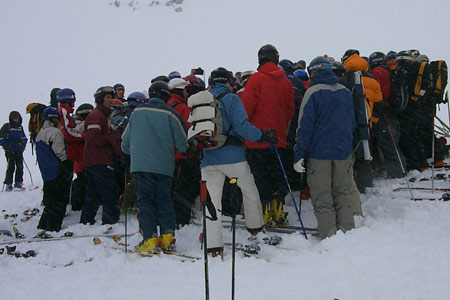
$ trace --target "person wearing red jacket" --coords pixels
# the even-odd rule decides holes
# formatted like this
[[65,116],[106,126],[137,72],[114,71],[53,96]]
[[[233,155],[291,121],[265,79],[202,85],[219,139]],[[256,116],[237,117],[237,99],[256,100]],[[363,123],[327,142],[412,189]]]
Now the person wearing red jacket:
[[[191,217],[191,209],[194,202],[199,193],[200,170],[198,160],[190,153],[184,155],[176,149],[175,151],[175,166],[173,178],[172,194],[172,198],[174,202],[174,207],[176,218],[176,223],[179,227],[190,223]],[[186,99],[190,96],[188,87],[190,86],[190,82],[181,78],[174,78],[170,80],[168,85],[170,90],[171,95],[167,103],[167,105],[173,108],[182,118],[187,128],[190,126],[188,119],[191,111],[186,103]]]
[[97,104],[95,109],[89,114],[85,122],[85,128],[84,163],[87,169],[88,177],[86,196],[83,206],[80,222],[84,224],[94,224],[97,211],[100,204],[103,203],[102,224],[113,224],[118,222],[120,214],[118,203],[117,191],[115,186],[114,167],[114,163],[120,155],[121,151],[121,136],[119,131],[111,129],[108,119],[111,113],[111,105],[114,94],[114,89],[108,86],[98,88],[94,95]]
[[[278,67],[279,53],[273,45],[265,45],[258,50],[258,58],[259,64],[258,71],[249,78],[242,96],[242,101],[248,115],[248,119],[254,126],[263,130],[274,129],[279,141],[276,145],[283,158],[286,147],[288,125],[294,114],[295,106],[293,85],[285,75],[285,71]],[[275,223],[287,224],[287,216],[284,212],[284,198],[286,194],[286,183],[276,155],[270,144],[251,142],[246,140],[248,162],[254,175],[263,207],[264,220],[266,224]]]

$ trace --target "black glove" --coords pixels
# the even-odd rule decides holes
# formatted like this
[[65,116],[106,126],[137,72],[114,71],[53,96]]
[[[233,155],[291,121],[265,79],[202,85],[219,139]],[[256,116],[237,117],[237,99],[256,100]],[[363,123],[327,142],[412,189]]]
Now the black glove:
[[277,144],[278,140],[277,141],[277,136],[275,130],[271,129],[267,130],[264,131],[262,130],[262,135],[259,141],[257,142],[266,143]]
[[121,156],[120,157],[120,162],[123,168],[125,168],[127,171],[130,167],[131,159],[129,154],[126,154],[122,152]]
[[73,162],[67,159],[61,163],[60,166],[60,174],[63,179],[63,180],[67,182],[71,180],[73,176]]

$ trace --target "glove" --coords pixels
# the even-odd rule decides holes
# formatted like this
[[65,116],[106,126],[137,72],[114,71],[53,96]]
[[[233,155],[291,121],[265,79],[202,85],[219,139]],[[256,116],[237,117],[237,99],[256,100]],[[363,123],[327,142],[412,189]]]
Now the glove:
[[121,156],[120,157],[120,162],[123,168],[127,169],[127,171],[130,167],[130,165],[131,159],[129,154],[126,154],[122,152]]
[[67,182],[71,180],[73,176],[73,162],[67,159],[61,163],[60,168],[60,175],[63,179],[63,180]]
[[259,141],[258,142],[264,143],[268,143],[275,144],[278,142],[277,137],[275,130],[271,129],[267,129],[269,130],[264,130],[266,131],[261,130],[262,134],[262,135]]
[[306,170],[304,166],[304,160],[303,158],[301,159],[295,163],[293,167],[296,172],[300,173],[304,173]]

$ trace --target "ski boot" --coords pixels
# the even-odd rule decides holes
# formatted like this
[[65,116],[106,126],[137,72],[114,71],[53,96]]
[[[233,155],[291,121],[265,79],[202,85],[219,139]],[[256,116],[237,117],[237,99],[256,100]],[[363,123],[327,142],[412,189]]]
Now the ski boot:
[[23,188],[23,184],[24,183],[18,182],[14,184],[14,189],[19,190],[21,190]]
[[259,255],[259,252],[261,249],[258,244],[254,243],[253,243],[246,245],[238,243],[236,245],[236,250],[241,251],[242,251],[245,257],[250,257]]
[[278,200],[279,199],[272,199],[271,204],[271,209],[273,217],[273,221],[275,222],[277,226],[281,226],[286,225],[288,224],[288,220],[287,217],[288,213],[284,211],[284,206],[283,202]]
[[269,206],[268,204],[263,206],[263,221],[265,226],[267,226],[271,227],[276,225],[275,220],[274,222],[272,212],[269,208]]
[[176,251],[176,246],[175,244],[176,240],[174,237],[173,233],[168,233],[161,235],[159,239],[160,243],[160,247],[164,253],[169,254],[174,254]]
[[155,237],[152,237],[141,242],[137,248],[137,252],[143,253],[144,254],[159,255],[161,251],[159,238]]
[[223,260],[224,259],[223,248],[221,247],[216,247],[218,248],[214,248],[208,249],[208,253],[210,253],[213,258],[219,257]]
[[[281,243],[282,239],[282,237],[275,235],[269,235],[262,238],[262,243],[273,246],[275,246]],[[261,240],[256,236],[250,236],[248,239],[248,241],[252,244],[260,244],[261,242]]]
[[13,189],[13,185],[11,184],[7,184],[5,190],[7,192],[11,192]]

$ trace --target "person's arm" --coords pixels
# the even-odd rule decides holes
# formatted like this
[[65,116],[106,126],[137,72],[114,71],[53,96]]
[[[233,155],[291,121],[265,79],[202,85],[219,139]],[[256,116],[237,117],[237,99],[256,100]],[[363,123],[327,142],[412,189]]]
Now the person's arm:
[[296,142],[294,148],[294,162],[297,162],[301,159],[305,158],[305,154],[309,147],[310,141],[315,125],[315,116],[316,114],[314,108],[314,93],[310,94],[307,92],[300,108],[298,124]]
[[238,96],[230,93],[223,97],[221,101],[222,105],[224,106],[224,110],[231,125],[231,129],[235,132],[240,136],[250,141],[257,141],[261,139],[262,134],[261,130],[251,124],[248,119],[246,110],[243,105]]

